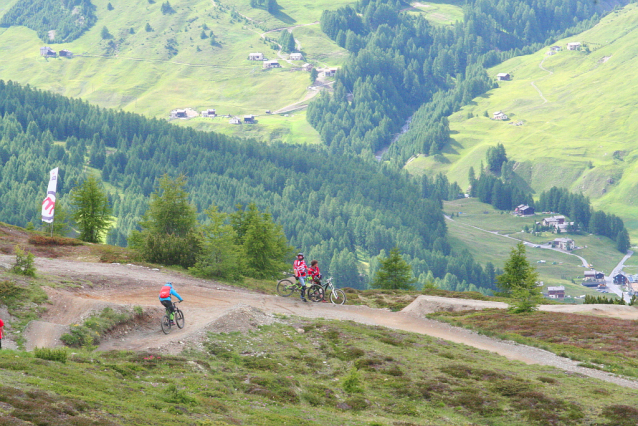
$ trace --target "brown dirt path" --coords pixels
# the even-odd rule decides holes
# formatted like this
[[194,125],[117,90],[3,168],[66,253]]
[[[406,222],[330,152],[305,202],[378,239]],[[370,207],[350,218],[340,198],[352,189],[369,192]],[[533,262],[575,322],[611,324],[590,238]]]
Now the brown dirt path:
[[[420,317],[416,313],[396,312],[359,306],[339,306],[326,303],[303,303],[297,299],[263,295],[212,281],[194,278],[174,272],[131,265],[105,264],[38,258],[35,263],[39,274],[85,283],[80,288],[50,290],[52,304],[42,321],[65,326],[79,321],[91,312],[110,305],[141,306],[147,311],[155,312],[158,321],[152,321],[145,327],[138,327],[101,344],[99,350],[116,349],[142,350],[161,349],[177,353],[187,342],[198,343],[207,331],[215,331],[215,324],[226,315],[231,316],[244,307],[252,308],[271,316],[275,314],[294,315],[309,318],[321,318],[351,321],[419,333],[497,353],[509,359],[531,364],[549,365],[565,370],[616,383],[620,385],[638,389],[638,382],[616,377],[599,371],[578,367],[576,362],[555,355],[539,349],[482,336],[468,330]],[[185,300],[181,306],[186,316],[186,328],[165,335],[160,331],[159,322],[162,310],[158,300],[159,286],[170,280]],[[12,256],[0,255],[0,265],[5,264],[11,260]]]

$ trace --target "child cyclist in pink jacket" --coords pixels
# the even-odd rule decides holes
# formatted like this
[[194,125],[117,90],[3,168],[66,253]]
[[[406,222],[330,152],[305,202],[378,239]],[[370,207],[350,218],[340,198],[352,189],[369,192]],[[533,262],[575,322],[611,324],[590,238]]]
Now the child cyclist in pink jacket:
[[297,258],[293,264],[293,269],[296,280],[300,282],[301,288],[301,301],[306,302],[305,295],[305,280],[307,273],[307,266],[305,262],[303,253],[298,253]]

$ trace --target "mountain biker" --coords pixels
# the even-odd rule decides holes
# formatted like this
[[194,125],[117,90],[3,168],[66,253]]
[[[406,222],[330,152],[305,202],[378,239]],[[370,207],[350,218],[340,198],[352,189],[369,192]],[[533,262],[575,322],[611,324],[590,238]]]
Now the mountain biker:
[[309,269],[308,270],[308,275],[310,275],[315,283],[319,284],[321,283],[322,275],[319,268],[318,261],[316,260],[312,260],[310,264],[311,265]]
[[301,301],[306,302],[305,295],[305,281],[307,266],[305,262],[303,253],[297,253],[297,259],[293,263],[293,270],[296,280],[300,283],[301,287]]
[[174,325],[174,307],[171,298],[174,295],[180,302],[184,299],[173,289],[172,283],[168,282],[161,288],[159,295],[159,299],[161,303],[170,313],[170,319],[171,325]]
[[4,325],[4,323],[1,318],[0,321],[0,350],[2,347],[2,336]]
[[[317,260],[312,260],[310,264],[311,266],[308,270],[308,274],[312,279],[313,282],[317,284],[321,285],[322,274],[321,274]],[[327,302],[325,298],[325,292],[326,288],[324,286],[324,296],[322,300],[322,302]]]

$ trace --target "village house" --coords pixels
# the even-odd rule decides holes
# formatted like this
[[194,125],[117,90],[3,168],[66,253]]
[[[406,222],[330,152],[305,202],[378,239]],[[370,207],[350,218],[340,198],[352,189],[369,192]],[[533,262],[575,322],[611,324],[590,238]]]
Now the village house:
[[551,56],[556,54],[556,51],[552,50],[550,50],[546,52],[546,55]]
[[309,72],[314,68],[312,64],[306,63],[302,66],[302,70],[305,71]]
[[547,218],[543,219],[542,224],[543,226],[553,228],[553,232],[558,233],[563,232],[567,232],[569,229],[569,227],[574,225],[574,222],[565,222],[565,216],[554,216]]
[[255,123],[255,116],[253,115],[245,115],[244,118],[244,122],[247,123]]
[[548,297],[554,299],[563,299],[565,296],[565,287],[563,286],[549,286],[548,289]]
[[324,71],[324,76],[327,77],[333,77],[336,75],[337,69],[338,68],[329,68]]
[[237,117],[232,117],[229,121],[230,124],[238,125],[241,124],[241,120]]
[[542,224],[543,226],[547,227],[554,226],[558,224],[564,224],[565,222],[565,216],[560,215],[558,216],[554,216],[543,219]]
[[589,270],[584,272],[584,276],[582,284],[584,286],[590,287],[594,287],[605,286],[605,279],[604,273],[597,271],[593,270]]
[[291,53],[289,56],[289,60],[300,61],[304,59],[302,54],[298,52],[294,52],[296,53]]
[[211,118],[212,117],[216,117],[216,110],[214,109],[207,109],[203,111],[202,111],[201,115],[203,116],[201,117],[207,117]]
[[614,284],[618,284],[623,285],[628,283],[628,279],[624,274],[620,273],[613,277],[613,280]]
[[255,61],[262,61],[264,60],[264,56],[263,53],[262,53],[256,52],[258,53],[250,53],[248,57],[248,60]]
[[498,81],[508,81],[511,79],[511,75],[508,73],[498,73],[496,77]]
[[508,116],[501,111],[498,111],[493,113],[493,120],[508,120]]
[[281,66],[277,60],[271,60],[269,61],[264,61],[263,64],[263,68],[266,69],[277,68],[281,68]]
[[57,52],[47,46],[45,46],[40,48],[40,55],[44,57],[57,57]]
[[567,49],[570,50],[579,50],[581,46],[581,43],[579,42],[571,42],[567,44]]
[[170,117],[173,118],[188,118],[188,115],[185,109],[177,109],[172,111],[171,112]]
[[552,51],[557,52],[562,50],[561,46],[555,45],[553,46],[551,46],[550,49]]
[[628,292],[629,296],[631,296],[638,295],[638,283],[630,283],[628,287]]
[[517,207],[516,207],[514,213],[520,216],[531,216],[535,214],[535,209],[527,205],[522,204]]
[[575,244],[573,240],[568,238],[557,238],[550,242],[550,243],[553,248],[558,248],[562,250],[569,251],[574,249],[575,248]]
[[66,49],[64,49],[60,51],[59,54],[60,57],[72,58],[73,57],[73,53],[70,51]]

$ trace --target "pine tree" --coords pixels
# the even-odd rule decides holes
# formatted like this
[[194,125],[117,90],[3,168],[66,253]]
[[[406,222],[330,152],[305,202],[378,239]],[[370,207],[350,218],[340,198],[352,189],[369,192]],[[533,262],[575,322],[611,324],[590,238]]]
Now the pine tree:
[[496,278],[497,280],[499,289],[505,294],[510,296],[513,300],[510,310],[516,313],[529,312],[535,310],[537,305],[541,303],[543,299],[539,288],[536,283],[538,278],[538,274],[535,269],[529,263],[526,257],[526,249],[524,243],[520,242],[511,250],[510,257],[506,262],[504,266],[504,272]]
[[114,8],[110,2],[107,5],[107,10],[111,11],[115,9]]
[[630,241],[629,236],[627,230],[623,228],[620,232],[618,232],[616,239],[616,248],[622,253],[626,253],[627,251],[630,247]]
[[402,258],[399,248],[395,246],[390,252],[389,256],[384,259],[380,259],[380,267],[371,284],[371,288],[394,289],[400,289],[409,290],[414,288],[413,285],[417,280],[413,277],[411,266]]
[[102,239],[105,233],[111,224],[111,209],[107,195],[100,182],[95,176],[89,176],[84,180],[80,186],[74,189],[71,193],[71,202],[74,210],[73,219],[77,224],[80,230],[79,238],[84,241],[95,243],[99,243]]

